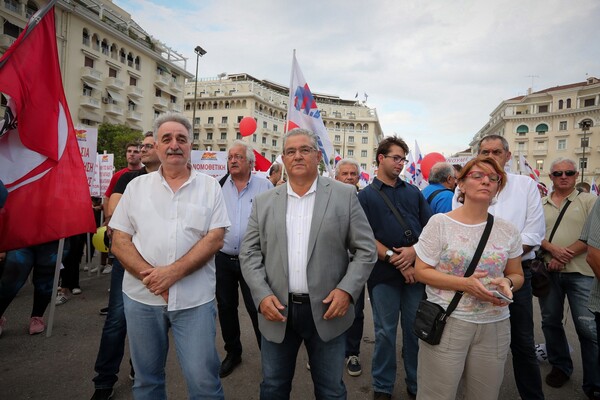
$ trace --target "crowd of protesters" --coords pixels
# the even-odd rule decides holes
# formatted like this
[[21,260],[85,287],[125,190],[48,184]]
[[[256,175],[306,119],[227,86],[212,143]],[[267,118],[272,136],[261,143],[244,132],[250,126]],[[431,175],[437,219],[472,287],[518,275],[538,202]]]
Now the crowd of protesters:
[[[262,381],[256,388],[263,400],[290,398],[298,349],[305,344],[316,399],[346,399],[344,372],[353,377],[363,374],[360,347],[364,326],[365,290],[372,308],[375,342],[370,367],[373,399],[392,399],[399,362],[403,362],[407,397],[419,399],[455,399],[461,386],[464,399],[498,399],[507,359],[511,354],[517,391],[522,399],[544,399],[543,381],[554,389],[565,385],[576,368],[583,368],[582,390],[589,399],[600,399],[600,361],[597,342],[600,322],[600,201],[577,186],[577,162],[563,157],[553,161],[548,172],[553,187],[542,197],[533,179],[504,171],[512,156],[506,139],[493,134],[479,140],[476,157],[458,169],[446,162],[435,164],[429,174],[429,186],[422,191],[400,178],[410,150],[403,139],[393,136],[380,141],[376,153],[377,172],[372,182],[359,191],[360,165],[350,158],[337,162],[332,179],[318,172],[322,159],[317,136],[309,130],[292,129],[283,138],[282,164],[274,164],[265,178],[252,173],[255,154],[245,141],[236,141],[228,150],[228,173],[220,182],[190,168],[191,124],[182,114],[160,115],[142,143],[127,145],[128,167],[116,173],[103,202],[113,263],[103,270],[111,275],[110,299],[96,363],[92,400],[112,399],[128,336],[134,399],[166,399],[165,365],[171,333],[190,399],[224,399],[222,381],[243,365],[238,305],[240,291],[261,355]],[[45,331],[44,314],[50,301],[57,258],[64,263],[57,306],[80,292],[79,269],[86,245],[85,234],[69,238],[61,255],[55,242],[0,253],[0,336],[8,321],[2,315],[32,272],[34,296],[28,331],[32,335]],[[444,310],[454,305],[438,345],[419,340],[413,328],[424,297]],[[533,295],[538,297],[550,372],[543,378],[535,352]],[[563,326],[566,299],[581,347],[582,366],[574,366]],[[226,354],[221,362],[216,349],[217,322],[221,328]],[[473,272],[466,274],[478,246],[483,250]],[[396,349],[398,326],[402,331],[402,349]],[[479,243],[485,230],[490,237]]]

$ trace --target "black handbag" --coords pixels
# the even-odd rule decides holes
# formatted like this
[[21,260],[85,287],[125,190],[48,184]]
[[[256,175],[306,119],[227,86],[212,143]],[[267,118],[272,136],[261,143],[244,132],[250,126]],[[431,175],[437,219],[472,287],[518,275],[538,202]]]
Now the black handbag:
[[[441,337],[446,324],[447,320],[458,304],[464,292],[458,290],[446,310],[438,304],[431,302],[426,299],[420,301],[417,311],[413,331],[416,336],[427,343],[432,345],[436,345],[440,343]],[[479,261],[490,234],[493,224],[494,219],[492,215],[488,213],[487,223],[477,248],[469,266],[466,271],[464,276],[468,277],[472,275]]]

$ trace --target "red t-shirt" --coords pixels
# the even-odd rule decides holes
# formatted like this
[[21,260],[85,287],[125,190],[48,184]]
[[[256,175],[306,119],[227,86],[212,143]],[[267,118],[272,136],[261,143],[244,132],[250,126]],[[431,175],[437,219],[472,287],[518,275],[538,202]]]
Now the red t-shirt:
[[123,168],[114,174],[111,179],[104,196],[109,199],[114,190],[114,188],[119,178],[124,174],[131,171],[135,171],[128,168]]

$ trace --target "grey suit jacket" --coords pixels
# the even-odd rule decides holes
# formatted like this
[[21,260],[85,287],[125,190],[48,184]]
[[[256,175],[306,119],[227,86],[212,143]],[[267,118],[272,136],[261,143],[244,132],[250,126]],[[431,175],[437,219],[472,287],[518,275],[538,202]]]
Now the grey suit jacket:
[[[358,201],[354,187],[323,177],[318,177],[315,202],[309,237],[307,275],[313,317],[319,337],[326,342],[346,331],[352,324],[355,314],[352,304],[345,316],[326,320],[322,317],[329,306],[321,303],[333,289],[338,288],[350,293],[354,303],[364,286],[377,259],[376,245],[373,233],[363,210]],[[243,275],[250,289],[257,308],[265,297],[274,294],[283,305],[288,305],[288,254],[286,224],[287,198],[287,185],[281,185],[256,197],[239,256]],[[259,312],[259,326],[262,334],[269,341],[281,343],[285,337],[286,322],[267,321]],[[287,317],[288,307],[281,313]],[[349,260],[349,252],[355,255]]]

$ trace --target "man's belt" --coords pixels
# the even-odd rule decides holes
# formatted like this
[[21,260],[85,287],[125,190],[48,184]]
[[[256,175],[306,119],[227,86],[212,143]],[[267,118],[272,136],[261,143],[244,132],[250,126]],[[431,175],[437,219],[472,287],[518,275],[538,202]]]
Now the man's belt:
[[309,294],[295,293],[290,293],[289,296],[289,300],[291,303],[298,304],[308,304],[310,303],[310,299]]
[[219,251],[219,254],[224,257],[232,261],[239,261],[239,256],[237,255],[232,255]]

